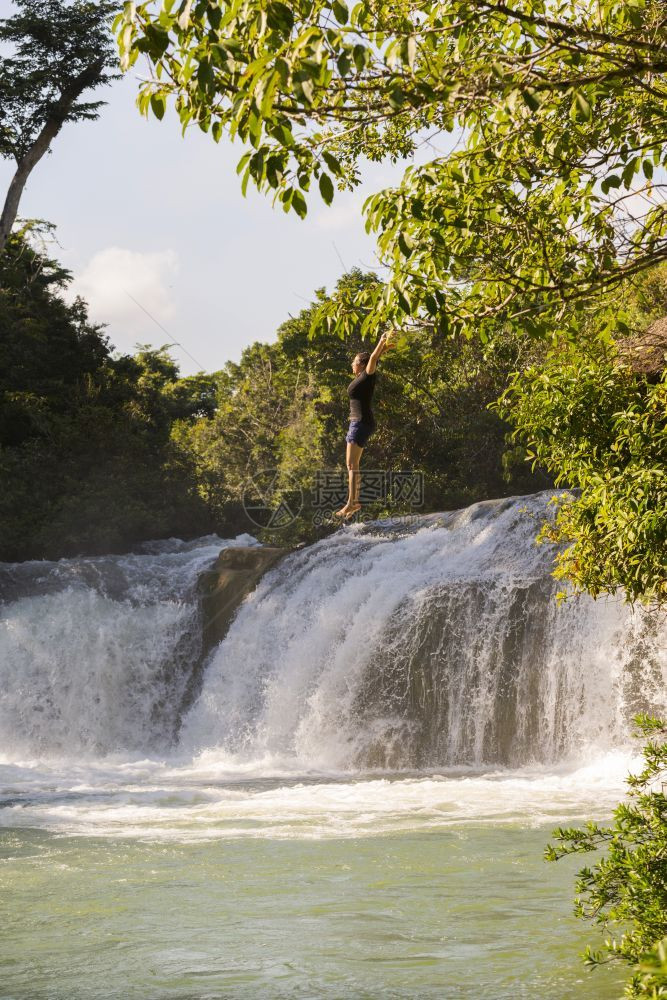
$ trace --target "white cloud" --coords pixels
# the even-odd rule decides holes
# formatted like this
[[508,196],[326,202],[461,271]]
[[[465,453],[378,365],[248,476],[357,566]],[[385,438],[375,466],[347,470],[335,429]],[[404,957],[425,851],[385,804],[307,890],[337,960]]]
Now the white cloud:
[[173,291],[173,283],[179,268],[178,255],[172,250],[143,253],[119,247],[109,247],[95,253],[83,270],[73,281],[69,290],[70,297],[81,295],[89,305],[89,314],[92,321],[108,324],[107,332],[115,346],[124,351],[131,351],[136,342],[164,343],[170,338],[156,326],[156,321],[170,329],[169,322],[175,317],[176,309]]

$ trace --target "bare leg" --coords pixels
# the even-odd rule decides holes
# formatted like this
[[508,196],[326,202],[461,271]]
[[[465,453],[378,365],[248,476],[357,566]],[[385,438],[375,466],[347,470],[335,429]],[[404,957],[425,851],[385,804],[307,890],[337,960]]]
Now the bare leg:
[[348,499],[345,505],[339,511],[335,512],[336,516],[344,516],[353,513],[361,507],[359,499],[361,479],[360,468],[360,462],[363,448],[356,444],[348,442],[347,447],[346,460],[348,471]]
[[360,465],[363,448],[353,443],[351,446],[352,452],[348,466],[350,483],[349,484],[351,501],[350,506],[362,506],[359,499],[360,495],[361,478]]
[[349,487],[349,493],[347,505],[349,511],[355,510],[361,507],[359,500],[361,480],[360,465],[363,448],[353,443],[348,445],[347,460]]

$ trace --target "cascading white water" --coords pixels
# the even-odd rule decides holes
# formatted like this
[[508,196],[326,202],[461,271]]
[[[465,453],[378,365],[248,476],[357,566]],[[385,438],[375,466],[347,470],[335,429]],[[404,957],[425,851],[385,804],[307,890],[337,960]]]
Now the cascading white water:
[[147,543],[140,554],[0,565],[0,738],[3,753],[16,756],[93,755],[142,750],[158,750],[172,744],[178,729],[180,710],[195,661],[201,652],[201,627],[194,590],[200,572],[213,561],[223,546],[257,544],[246,534],[232,541],[210,536],[186,544],[178,539]]
[[222,545],[256,544],[252,537],[157,543],[139,555],[0,566],[0,825],[149,838],[282,837],[356,836],[471,822],[537,822],[606,815],[618,799],[631,761],[630,718],[640,709],[667,715],[667,627],[664,621],[611,599],[576,598],[557,607],[549,550],[533,543],[550,494],[476,504],[463,511],[419,518],[412,524],[353,525],[284,558],[243,602],[223,642],[209,655],[201,685],[201,617],[195,597],[197,577],[212,564]]
[[183,722],[182,746],[193,752],[218,747],[240,758],[290,761],[303,768],[429,768],[458,765],[551,763],[582,754],[587,746],[603,751],[627,742],[631,715],[639,709],[659,712],[667,709],[667,629],[645,613],[630,610],[619,598],[594,601],[586,597],[571,598],[559,608],[550,572],[553,553],[533,542],[549,495],[482,503],[455,514],[425,517],[411,530],[353,527],[294,554],[268,574],[240,611],[208,667],[202,694]]

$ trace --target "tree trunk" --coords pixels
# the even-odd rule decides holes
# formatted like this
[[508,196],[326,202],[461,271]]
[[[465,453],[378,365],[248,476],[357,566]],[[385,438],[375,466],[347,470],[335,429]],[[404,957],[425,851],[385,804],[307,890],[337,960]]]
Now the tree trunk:
[[33,168],[47,151],[51,143],[67,119],[73,104],[84,90],[91,86],[99,79],[105,64],[104,58],[99,58],[79,74],[63,92],[51,110],[42,129],[26,154],[19,162],[9,187],[0,219],[0,254],[4,249],[16,218],[21,197],[28,178]]

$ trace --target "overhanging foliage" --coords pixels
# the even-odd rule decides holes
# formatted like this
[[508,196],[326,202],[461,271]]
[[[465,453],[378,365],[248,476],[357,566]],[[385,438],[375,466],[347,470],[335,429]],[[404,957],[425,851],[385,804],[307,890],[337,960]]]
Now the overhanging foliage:
[[238,164],[244,191],[251,180],[289,210],[305,216],[313,182],[326,202],[333,200],[335,185],[355,185],[358,160],[408,155],[426,133],[458,135],[459,147],[420,167],[409,167],[400,186],[374,195],[366,204],[367,227],[377,232],[388,279],[382,287],[362,290],[351,312],[331,302],[315,316],[315,328],[347,334],[360,315],[369,335],[389,324],[423,323],[488,336],[499,316],[541,335],[555,316],[576,328],[575,306],[603,289],[667,256],[667,215],[664,196],[667,9],[659,0],[521,0],[465,2],[458,0],[362,0],[349,8],[343,0],[303,0],[289,5],[271,0],[128,3],[115,24],[125,68],[145,54],[153,74],[140,87],[139,107],[162,118],[172,100],[184,130],[195,124],[218,140],[225,134],[249,147]]

